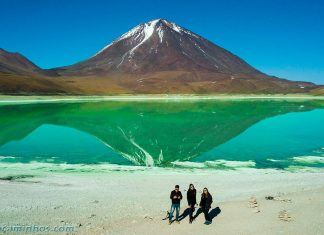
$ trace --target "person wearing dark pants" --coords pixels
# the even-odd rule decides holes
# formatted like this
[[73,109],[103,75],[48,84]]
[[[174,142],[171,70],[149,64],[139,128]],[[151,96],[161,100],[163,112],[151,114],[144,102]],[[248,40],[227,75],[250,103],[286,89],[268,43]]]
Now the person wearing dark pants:
[[191,184],[190,183],[189,188],[187,192],[187,196],[188,206],[190,209],[189,219],[189,223],[192,223],[193,219],[193,214],[195,210],[195,205],[197,204],[196,199],[196,190],[193,184]]
[[210,220],[209,214],[208,214],[211,207],[211,205],[213,201],[211,194],[209,193],[207,188],[204,188],[201,197],[200,206],[204,214],[205,218],[205,224],[207,224],[207,225],[211,223],[211,218]]
[[171,207],[171,209],[169,215],[169,224],[173,223],[171,222],[173,215],[174,211],[176,211],[176,222],[179,223],[180,223],[179,220],[180,202],[182,198],[182,195],[179,189],[179,185],[176,185],[174,190],[172,192],[171,190],[170,198],[172,202]]

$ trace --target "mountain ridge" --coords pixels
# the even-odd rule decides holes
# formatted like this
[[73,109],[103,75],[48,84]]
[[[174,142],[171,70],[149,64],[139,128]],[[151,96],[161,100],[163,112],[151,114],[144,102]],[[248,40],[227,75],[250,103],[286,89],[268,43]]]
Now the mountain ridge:
[[54,71],[49,70],[45,70],[41,68],[32,62],[27,58],[21,54],[17,52],[11,52],[7,51],[2,48],[0,48],[0,72],[7,73],[23,75],[35,75],[52,76],[56,75]]

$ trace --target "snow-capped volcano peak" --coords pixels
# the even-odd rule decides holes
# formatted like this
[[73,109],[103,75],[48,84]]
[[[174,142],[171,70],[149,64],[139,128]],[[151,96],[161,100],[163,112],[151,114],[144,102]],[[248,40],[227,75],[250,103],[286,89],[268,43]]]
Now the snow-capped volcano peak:
[[95,56],[101,53],[114,44],[115,44],[120,41],[127,39],[132,39],[138,41],[138,44],[134,46],[134,48],[129,52],[132,53],[155,33],[159,36],[160,42],[161,43],[163,42],[163,38],[165,34],[164,32],[168,30],[181,35],[185,34],[199,38],[199,36],[195,34],[190,31],[185,29],[178,25],[172,22],[170,22],[164,19],[155,19],[155,20],[148,21],[150,22],[140,24],[136,26],[127,32],[122,35],[114,41],[106,46],[97,53],[96,52]]
[[146,37],[150,37],[154,31],[156,25],[159,20],[154,20],[147,23],[141,24],[135,27],[129,31],[124,34],[119,38],[116,40],[121,40],[132,36],[138,34],[136,33],[140,33],[142,31],[148,36]]
[[152,35],[155,30],[159,31],[163,30],[162,29],[161,25],[169,27],[170,29],[174,30],[179,33],[186,31],[184,30],[179,26],[174,23],[168,21],[164,19],[156,19],[145,23],[141,24],[135,27],[121,36],[116,40],[121,40],[132,36],[138,33],[140,33],[142,32],[149,37]]

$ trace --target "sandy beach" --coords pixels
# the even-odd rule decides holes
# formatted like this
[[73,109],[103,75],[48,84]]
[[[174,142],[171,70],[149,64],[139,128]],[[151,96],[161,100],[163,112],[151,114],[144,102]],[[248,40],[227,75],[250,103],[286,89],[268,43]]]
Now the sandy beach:
[[[324,191],[324,171],[320,169],[306,169],[298,171],[265,170],[261,169],[215,170],[169,169],[139,167],[135,170],[131,167],[115,167],[96,172],[79,172],[63,173],[56,171],[33,174],[43,166],[38,165],[33,169],[24,167],[21,163],[18,168],[25,169],[15,179],[12,169],[8,169],[1,172],[0,189],[0,221],[2,226],[21,225],[54,226],[72,226],[74,231],[66,231],[61,234],[195,234],[324,234],[324,204],[322,198]],[[170,206],[169,195],[175,184],[179,184],[184,196],[189,183],[195,183],[199,196],[203,187],[207,186],[214,198],[212,206],[214,219],[211,225],[204,225],[204,217],[201,213],[191,225],[187,216],[178,224],[174,223],[168,226],[167,220],[163,220]],[[181,204],[180,214],[187,208],[185,197]],[[60,234],[58,232],[49,231],[41,233],[34,232],[28,234]],[[266,200],[267,195],[272,200]],[[16,232],[10,234],[20,234]]]

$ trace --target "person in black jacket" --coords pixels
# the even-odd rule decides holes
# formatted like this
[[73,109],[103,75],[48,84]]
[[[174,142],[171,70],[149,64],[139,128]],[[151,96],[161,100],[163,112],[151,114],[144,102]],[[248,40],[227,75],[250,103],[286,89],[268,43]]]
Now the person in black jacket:
[[201,207],[205,217],[205,224],[210,224],[211,222],[211,220],[208,214],[210,208],[213,201],[211,194],[209,193],[207,188],[205,187],[201,196],[200,207]]
[[182,198],[182,195],[179,189],[179,185],[176,185],[175,188],[175,190],[171,191],[170,198],[172,202],[171,207],[171,209],[169,215],[169,224],[171,224],[171,222],[173,215],[175,209],[176,211],[176,222],[179,223],[179,218],[180,202]]
[[190,183],[189,188],[187,192],[187,196],[188,206],[191,210],[190,209],[189,219],[189,223],[192,223],[193,219],[193,214],[195,210],[195,205],[197,204],[196,199],[196,190],[193,184],[191,184]]

